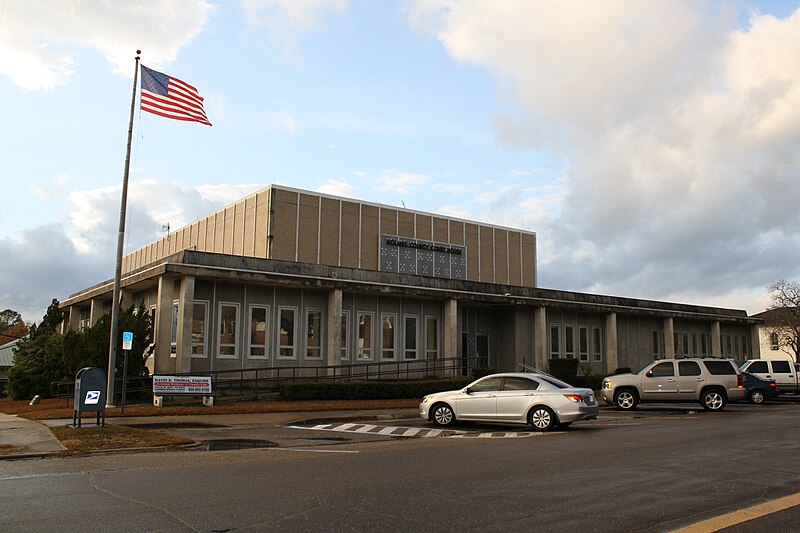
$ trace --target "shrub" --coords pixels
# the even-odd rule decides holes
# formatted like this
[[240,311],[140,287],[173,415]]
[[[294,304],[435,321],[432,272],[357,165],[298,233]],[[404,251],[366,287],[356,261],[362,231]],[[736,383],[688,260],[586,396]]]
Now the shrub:
[[598,390],[601,388],[604,377],[602,376],[577,376],[574,381],[569,383],[577,387],[589,388],[594,390]]
[[492,368],[477,367],[472,370],[471,374],[474,379],[478,379],[485,376],[492,374],[496,372],[496,370]]
[[557,359],[549,359],[549,373],[559,379],[568,383],[573,383],[577,375],[579,365],[579,361],[576,359]]
[[307,400],[359,400],[382,399],[402,399],[421,398],[426,395],[436,392],[461,389],[473,380],[469,378],[452,378],[443,380],[390,382],[384,381],[334,382],[303,382],[287,383],[282,386],[280,395],[282,400],[296,401]]

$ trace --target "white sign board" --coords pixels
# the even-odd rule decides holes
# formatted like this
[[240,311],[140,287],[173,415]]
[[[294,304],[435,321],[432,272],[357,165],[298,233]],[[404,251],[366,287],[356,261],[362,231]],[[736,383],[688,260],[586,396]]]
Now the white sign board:
[[132,349],[133,337],[133,333],[131,332],[123,332],[122,337],[123,344],[122,347],[123,350],[130,350]]
[[207,376],[167,376],[153,375],[153,395],[158,396],[168,394],[195,394],[212,395],[211,377]]

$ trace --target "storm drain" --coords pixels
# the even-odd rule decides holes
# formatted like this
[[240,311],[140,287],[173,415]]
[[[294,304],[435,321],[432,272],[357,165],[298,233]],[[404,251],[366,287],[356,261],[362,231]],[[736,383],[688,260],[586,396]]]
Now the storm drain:
[[207,441],[192,449],[199,451],[221,451],[238,450],[277,447],[277,444],[271,441],[255,439],[222,439]]

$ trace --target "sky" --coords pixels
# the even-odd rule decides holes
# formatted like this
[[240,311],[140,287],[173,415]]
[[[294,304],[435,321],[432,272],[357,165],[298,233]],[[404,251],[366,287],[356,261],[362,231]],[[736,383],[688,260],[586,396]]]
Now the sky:
[[779,279],[800,280],[800,1],[606,0],[602,2],[551,0],[237,0],[0,0],[0,172],[3,191],[0,213],[0,309],[17,309],[26,321],[39,322],[49,302],[112,278],[136,49],[142,49],[141,64],[193,84],[203,96],[211,127],[135,111],[125,253],[162,236],[163,225],[176,229],[272,183],[529,230],[537,232],[539,287],[761,311],[770,304],[768,286]]

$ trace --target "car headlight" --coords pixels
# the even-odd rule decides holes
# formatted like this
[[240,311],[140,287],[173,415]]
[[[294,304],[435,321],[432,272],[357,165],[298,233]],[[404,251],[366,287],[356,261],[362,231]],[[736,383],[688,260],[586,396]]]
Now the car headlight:
[[611,389],[613,388],[612,383],[611,381],[605,380],[604,380],[602,384],[602,388],[605,389]]
[[429,402],[430,400],[431,399],[427,396],[426,396],[422,399],[422,403],[424,404]]

